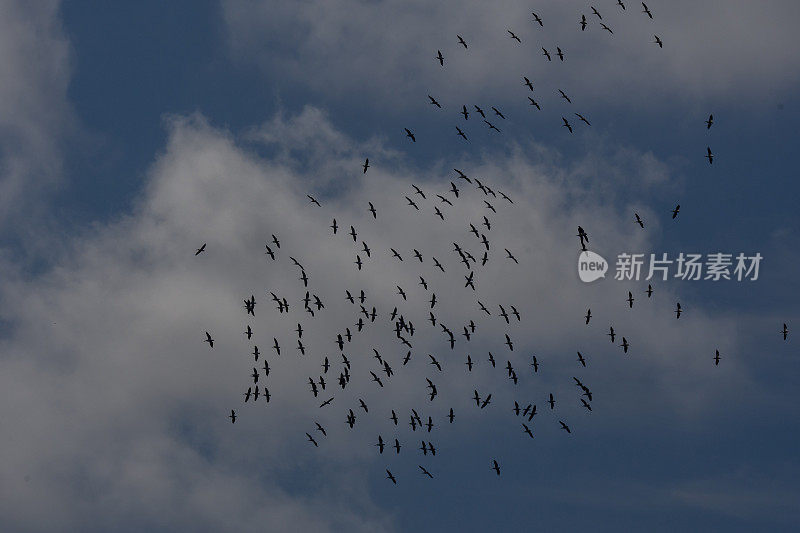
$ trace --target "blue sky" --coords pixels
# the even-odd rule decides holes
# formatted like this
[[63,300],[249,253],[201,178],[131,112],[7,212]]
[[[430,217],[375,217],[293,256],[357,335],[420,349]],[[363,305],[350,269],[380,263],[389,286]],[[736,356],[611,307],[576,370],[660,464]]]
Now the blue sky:
[[[7,3],[0,11],[3,32],[0,206],[0,377],[9,399],[0,410],[8,428],[0,466],[0,519],[12,530],[381,530],[390,531],[567,530],[793,530],[798,522],[798,361],[793,332],[798,321],[796,140],[800,55],[795,51],[792,22],[800,12],[792,2],[736,3],[721,11],[714,2],[650,2],[652,22],[635,2],[595,4],[615,33],[604,33],[587,3],[511,3],[500,11],[475,2],[315,1],[295,4],[228,0],[117,5]],[[605,279],[586,286],[574,276],[578,223],[610,262],[618,252],[760,252],[764,258],[757,282],[661,281],[651,301],[642,293],[648,284]],[[343,299],[343,288],[366,290],[381,313],[403,305],[418,328],[413,362],[404,369],[400,349],[374,327],[353,343],[354,382],[326,412],[304,384],[326,354],[336,361],[328,382],[334,387],[340,364],[332,339],[358,315]],[[482,253],[465,229],[488,213],[479,192],[454,177],[453,166],[511,195],[514,205],[495,200],[493,247],[514,249],[519,266],[498,255],[478,275],[478,299],[519,306],[524,320],[517,324],[480,316],[473,294],[465,293],[453,240]],[[269,290],[298,301],[302,294],[288,255],[300,258],[329,309],[311,320],[298,308],[287,318],[270,309]],[[266,353],[274,335],[291,355],[270,358],[272,403],[243,406],[255,342]],[[424,275],[442,298],[439,318],[457,330],[474,317],[481,335],[450,352],[437,331],[423,323],[429,309],[417,278]],[[352,223],[374,252],[362,274],[351,264],[360,247],[327,229],[334,216],[345,232]],[[502,134],[489,135],[474,112],[466,122],[456,112],[472,104],[503,109]],[[395,365],[396,376],[377,392],[367,373],[375,346]],[[446,194],[452,180],[464,191],[442,222],[431,216],[436,192]],[[511,410],[514,400],[539,406],[531,442]],[[440,426],[423,437],[407,429],[408,410],[415,406]],[[591,414],[579,404],[571,376],[591,384],[595,397]],[[633,355],[627,358],[605,336],[609,324],[632,340]],[[412,182],[429,193],[418,216],[404,203]],[[292,328],[303,321],[311,356],[296,358]],[[347,407],[357,409],[359,397],[371,404],[352,431],[343,424]],[[376,435],[405,444],[400,456],[376,453]],[[274,232],[283,240],[278,262],[265,262],[264,244]],[[481,412],[469,399],[473,389],[493,393],[494,405]],[[304,440],[317,420],[330,430],[317,449]],[[257,317],[249,322],[239,302],[253,291],[258,300]],[[443,392],[439,403],[425,400],[425,377],[435,379]],[[518,388],[509,385],[501,368],[508,358],[522,377]],[[566,61],[546,62],[539,47],[564,47]],[[420,456],[419,438],[437,442],[437,458]],[[447,277],[431,269],[430,255],[449,261]],[[438,354],[446,371],[432,374],[426,353]],[[390,246],[409,255],[401,265],[386,255]],[[463,367],[467,351],[480,363],[471,375]],[[392,407],[403,413],[397,430],[386,419]],[[541,376],[529,371],[532,353],[544,363]],[[503,352],[503,332],[516,339],[516,351]],[[212,352],[200,340],[212,330],[218,345]],[[252,343],[240,334],[247,322],[258,332]],[[544,403],[550,391],[560,400],[553,414]],[[411,288],[409,302],[399,301],[396,285]],[[443,414],[455,405],[457,421],[449,428]],[[487,350],[499,355],[497,370],[486,363]],[[575,351],[588,354],[589,366],[578,367]],[[420,476],[418,463],[436,472],[433,480]],[[561,115],[570,117],[576,133],[561,128]],[[411,263],[414,247],[423,251],[425,263]],[[571,436],[558,429],[558,419],[570,420]],[[233,427],[225,417],[233,407],[241,417]],[[624,302],[629,289],[637,298],[634,312]],[[366,210],[367,200],[379,207],[377,221]],[[558,87],[573,97],[569,105],[557,98]],[[542,112],[528,106],[529,94],[541,101]],[[573,112],[586,114],[592,127],[580,125]],[[442,101],[443,110],[428,105],[428,93]],[[706,145],[717,155],[712,166],[704,159]],[[468,144],[454,134],[456,124],[470,136]],[[577,24],[583,12],[591,24],[583,33]],[[590,306],[595,317],[588,327],[581,318]],[[500,479],[490,469],[493,457],[502,465]],[[531,9],[544,17],[544,28],[533,23]],[[384,478],[387,467],[399,478],[396,486]],[[305,194],[317,196],[323,207],[309,206]],[[522,36],[522,44],[508,39],[508,27]],[[522,83],[522,75],[534,79],[533,94]],[[403,133],[407,126],[418,136],[412,145]],[[634,223],[634,211],[644,216],[644,231]],[[686,313],[674,321],[676,300]],[[202,241],[209,251],[193,257]]]

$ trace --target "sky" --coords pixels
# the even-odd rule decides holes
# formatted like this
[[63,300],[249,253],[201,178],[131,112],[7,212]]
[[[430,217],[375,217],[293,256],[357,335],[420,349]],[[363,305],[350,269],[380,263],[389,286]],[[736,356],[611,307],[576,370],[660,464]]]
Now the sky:
[[[507,3],[336,0],[293,2],[242,0],[109,3],[3,0],[0,7],[0,377],[1,390],[0,519],[4,531],[338,531],[621,530],[790,531],[800,522],[798,374],[798,186],[793,158],[800,119],[800,56],[795,45],[796,1],[647,1],[652,19],[635,2],[587,4],[577,1]],[[618,254],[719,253],[762,255],[757,280],[615,280]],[[579,225],[589,234],[589,249],[608,261],[606,277],[586,284],[578,277]],[[394,307],[415,325],[409,349],[398,341],[390,316]],[[362,291],[378,316],[356,332],[360,307],[344,297]],[[272,399],[243,402],[255,366]],[[435,424],[430,432],[408,426],[412,408]],[[301,302],[306,289],[325,304],[311,316]],[[328,356],[327,389],[314,397],[307,380],[319,382]],[[532,422],[513,413],[514,404],[538,406]],[[351,362],[351,381],[339,388],[343,352]],[[585,407],[575,377],[591,389],[590,411]],[[347,327],[354,335],[341,352],[334,341]],[[269,293],[288,299],[289,312],[276,310]],[[484,243],[469,231],[471,223],[491,243],[483,266]],[[465,269],[453,244],[477,258]],[[457,338],[453,349],[438,324],[447,324]],[[492,400],[483,410],[472,401],[473,391]],[[252,293],[257,301],[253,317],[241,305]],[[437,455],[422,455],[420,441],[435,443]],[[403,449],[377,451],[378,437]],[[394,370],[388,377],[373,355],[377,352]],[[475,105],[502,131],[488,130]],[[429,401],[427,379],[436,384],[439,396]],[[350,408],[358,418],[352,430],[344,421]],[[461,332],[472,320],[477,329],[468,340]],[[296,349],[298,322],[306,354]],[[305,288],[293,257],[310,278]],[[499,307],[521,314],[504,321]],[[508,380],[507,362],[519,379]]]

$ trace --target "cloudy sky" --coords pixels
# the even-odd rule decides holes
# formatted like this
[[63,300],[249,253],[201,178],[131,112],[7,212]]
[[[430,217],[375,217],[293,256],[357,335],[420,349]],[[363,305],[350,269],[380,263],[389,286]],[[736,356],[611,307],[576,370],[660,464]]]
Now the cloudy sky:
[[[800,322],[796,142],[800,119],[800,61],[795,34],[800,5],[792,1],[648,1],[652,21],[638,3],[604,0],[591,6],[577,1],[518,2],[353,0],[140,2],[128,5],[1,0],[0,5],[0,337],[0,522],[4,531],[293,531],[664,530],[792,530],[800,519],[797,326]],[[651,280],[655,293],[647,298],[647,280],[614,280],[617,254],[762,254],[757,281]],[[589,233],[590,247],[611,263],[607,277],[586,285],[577,278],[578,224]],[[409,361],[389,316],[395,306],[415,327]],[[336,382],[344,366],[335,339],[348,328],[351,381],[343,391]],[[345,300],[345,291],[364,294],[378,316],[356,332],[361,309]],[[272,398],[243,403],[254,365]],[[514,402],[538,406],[531,423],[513,414]],[[435,424],[431,432],[409,427],[411,409]],[[307,380],[318,381],[327,355],[326,389],[315,399]],[[313,316],[302,308],[306,290],[326,305]],[[585,408],[573,376],[592,389],[591,411]],[[457,177],[454,167],[491,188],[496,197]],[[483,243],[468,231],[473,223],[490,244],[485,266]],[[289,301],[289,313],[275,310],[270,292]],[[273,262],[264,252],[274,235],[281,241]],[[453,243],[478,259],[466,269]],[[474,390],[493,399],[483,410],[471,399]],[[521,319],[499,317],[500,306],[518,309]],[[257,301],[254,318],[241,305],[252,293]],[[377,437],[404,448],[377,452]],[[421,454],[421,440],[436,444],[436,457]],[[447,324],[457,338],[453,350],[438,323]],[[437,384],[438,396],[429,402],[426,378]],[[475,105],[502,131],[488,130]],[[437,326],[427,321],[434,292]],[[344,422],[349,408],[358,416],[352,429]],[[477,328],[469,340],[461,333],[471,320]],[[372,350],[393,367],[386,376]],[[310,278],[305,289],[292,257]],[[296,348],[298,322],[306,355]],[[507,363],[514,368],[519,383],[508,380]],[[475,292],[463,285],[473,271]]]

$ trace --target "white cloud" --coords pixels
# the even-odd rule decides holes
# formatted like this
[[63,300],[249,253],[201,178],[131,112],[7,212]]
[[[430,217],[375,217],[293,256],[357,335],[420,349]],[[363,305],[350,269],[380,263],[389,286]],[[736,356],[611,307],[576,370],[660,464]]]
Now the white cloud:
[[[7,399],[0,408],[10,439],[4,444],[0,469],[4,483],[0,514],[16,528],[102,529],[123,520],[135,527],[211,529],[391,529],[392,524],[369,499],[368,472],[382,471],[386,464],[375,464],[374,435],[413,440],[407,425],[395,430],[386,419],[392,407],[406,420],[412,406],[443,424],[447,407],[455,406],[460,420],[493,425],[517,396],[531,397],[543,412],[547,391],[558,394],[559,414],[587,432],[599,422],[582,412],[570,376],[581,375],[598,399],[626,423],[653,402],[668,402],[677,417],[701,417],[721,400],[715,396],[721,374],[729,386],[746,382],[733,355],[719,368],[712,367],[713,349],[736,352],[733,326],[689,307],[680,322],[671,313],[677,296],[665,285],[650,302],[640,294],[634,312],[625,308],[626,285],[610,281],[582,287],[577,280],[575,227],[581,223],[600,252],[647,248],[654,230],[639,231],[601,180],[586,184],[585,173],[561,170],[534,156],[537,147],[519,147],[506,159],[487,158],[465,171],[513,197],[514,204],[486,196],[462,180],[457,202],[442,179],[450,167],[443,162],[420,174],[374,140],[360,145],[337,130],[318,109],[306,108],[299,116],[276,118],[241,139],[211,127],[200,115],[170,118],[168,145],[152,166],[144,193],[129,216],[75,238],[51,271],[30,280],[3,264],[9,274],[0,288],[0,317],[10,323],[10,335],[1,342],[0,385]],[[367,291],[367,308],[376,307],[380,317],[345,348],[352,361],[352,382],[343,393],[335,384],[342,364],[333,339],[348,326],[354,331],[359,311],[344,300],[344,289]],[[452,250],[454,240],[480,259],[482,245],[467,232],[469,221],[478,226],[484,214],[491,218],[491,256],[486,268],[475,268],[476,293],[464,288],[466,270]],[[273,368],[258,384],[269,386],[273,401],[243,404],[241,395],[251,383],[253,343]],[[400,361],[406,351],[392,334],[388,314],[395,305],[415,323],[413,360],[404,368]],[[457,335],[456,350],[448,350],[441,332],[426,323],[429,293],[418,284],[423,275],[440,299],[435,312]],[[333,362],[325,396],[337,396],[333,406],[321,410],[307,387],[308,376],[319,377],[324,354]],[[299,304],[304,290],[289,255],[302,262],[310,278],[308,290],[319,295],[327,307],[311,320]],[[369,380],[374,346],[397,373],[380,389]],[[469,399],[473,388],[492,393],[499,411],[477,412]],[[604,337],[611,323],[634,347],[627,358]],[[318,450],[303,440],[316,419],[330,430]],[[523,321],[507,325],[495,314],[500,303],[518,307]],[[289,300],[291,315],[278,314],[267,295],[270,290]],[[664,171],[651,155],[631,154],[632,165]],[[275,263],[263,254],[272,233],[282,241]],[[504,376],[506,359],[512,361],[521,379],[516,390]],[[558,430],[551,415],[542,412],[537,423],[544,435]],[[252,293],[257,297],[256,318],[248,320],[241,301]],[[437,383],[441,396],[432,403],[426,400],[425,377]],[[471,318],[478,324],[475,338],[467,344],[460,332]],[[304,324],[305,357],[296,350],[296,322]],[[543,373],[533,377],[528,366],[532,352],[538,354]],[[445,451],[454,445],[446,430],[432,436]],[[360,417],[352,432],[343,423],[347,407]],[[397,463],[400,476],[416,476],[415,464]],[[480,366],[470,375],[463,364],[468,351]],[[441,374],[428,363],[427,353],[435,354],[445,368]],[[206,329],[217,339],[213,351],[201,342]],[[517,342],[513,353],[501,346],[506,332]],[[488,349],[497,355],[498,369],[491,370],[485,359]],[[586,371],[575,362],[578,349],[590,358]],[[491,306],[492,317],[481,316],[476,298]],[[251,343],[241,334],[249,322],[257,334]],[[284,352],[278,358],[269,347],[277,336]],[[365,153],[373,166],[365,176],[359,169]],[[432,255],[445,264],[446,275],[432,268]],[[231,407],[241,416],[234,426],[225,419]],[[588,328],[581,321],[587,306],[595,317]],[[427,192],[426,201],[413,194],[411,181]],[[327,227],[335,216],[341,229],[335,238]],[[306,193],[317,195],[324,207],[309,205]],[[419,213],[405,203],[406,194],[419,201]],[[504,259],[504,247],[512,250],[521,264]],[[359,397],[371,406],[368,416],[357,408]],[[378,208],[377,221],[366,211],[369,200]],[[436,192],[453,200],[454,207],[436,201]],[[357,252],[366,263],[360,273],[353,263]],[[391,257],[390,246],[404,254],[402,264]],[[359,251],[363,240],[371,247],[371,259]],[[347,233],[351,223],[359,233],[356,244]],[[434,204],[444,211],[444,223],[433,215]],[[195,258],[193,250],[205,241],[207,251]],[[397,284],[407,290],[407,303],[397,295]],[[495,216],[482,203],[486,198],[498,209]],[[423,254],[423,264],[412,257],[415,247]],[[303,486],[302,498],[286,484]]]
[[[12,1],[0,4],[0,145],[0,219],[7,228],[12,217],[22,215],[30,217],[41,213],[40,195],[50,190],[61,179],[62,136],[73,120],[66,98],[70,70],[69,45],[63,34],[58,13],[59,2],[44,2],[32,3]],[[16,228],[24,233],[24,225]]]
[[[794,21],[800,13],[796,1],[744,2],[649,2],[655,19],[645,17],[638,2],[629,2],[625,12],[615,5],[599,6],[604,22],[614,29],[613,36],[603,30],[587,4],[573,0],[532,7],[544,19],[544,28],[533,22],[530,2],[505,2],[502,7],[484,2],[453,2],[322,0],[288,4],[274,1],[226,0],[223,5],[233,56],[243,62],[261,65],[266,75],[285,88],[296,85],[313,90],[320,97],[362,105],[367,99],[391,109],[425,106],[425,94],[432,93],[444,103],[479,102],[487,99],[495,103],[526,102],[522,76],[529,76],[535,84],[535,95],[547,109],[560,103],[555,89],[566,89],[580,106],[590,103],[653,108],[663,101],[702,102],[738,102],[743,96],[777,99],[797,86],[800,64],[794,49]],[[546,62],[541,46],[555,54],[557,45],[563,49],[567,60]],[[579,23],[581,13],[586,14],[589,26],[581,33]],[[445,69],[434,59],[438,49],[445,55]],[[455,38],[460,33],[470,48],[465,51]],[[522,44],[510,39],[508,28],[521,36]],[[661,50],[653,42],[655,33],[666,43]]]

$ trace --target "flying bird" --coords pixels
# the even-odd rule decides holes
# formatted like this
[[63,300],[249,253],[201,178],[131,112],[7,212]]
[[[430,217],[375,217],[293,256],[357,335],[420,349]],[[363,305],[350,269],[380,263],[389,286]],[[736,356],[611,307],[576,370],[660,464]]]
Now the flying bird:
[[523,76],[524,80],[524,85],[526,86],[532,91],[534,90],[533,85],[529,78],[525,76]]
[[524,423],[522,423],[523,429],[524,427],[524,431],[530,438],[534,438],[533,434],[530,428]]
[[505,334],[505,340],[506,338],[505,344],[509,347],[510,351],[513,351],[513,343],[508,334]]
[[497,127],[487,120],[484,119],[484,122],[488,125],[489,129],[491,129],[496,131],[501,134],[501,130],[497,128]]
[[454,169],[456,168],[452,169],[459,174],[458,175],[457,178],[462,179],[463,179],[469,183],[473,183],[472,182],[468,177],[468,176],[458,169]]
[[588,242],[588,235],[585,231],[581,226],[578,226],[578,234],[575,236],[579,236],[579,238],[581,242],[582,248],[583,246],[585,250],[584,241]]
[[489,394],[481,403],[480,408],[483,409],[489,404],[491,400],[492,394]]
[[195,255],[196,256],[203,252],[204,251],[206,247],[206,243],[203,243],[201,247],[196,250]]

